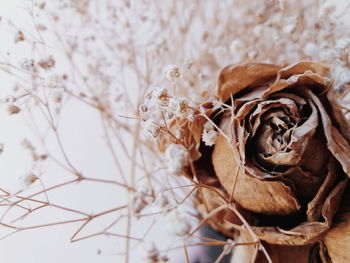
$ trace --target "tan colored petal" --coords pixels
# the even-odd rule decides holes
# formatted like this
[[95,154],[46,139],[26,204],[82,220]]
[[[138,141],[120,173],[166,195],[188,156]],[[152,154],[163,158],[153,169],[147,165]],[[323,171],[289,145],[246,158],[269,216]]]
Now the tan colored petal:
[[299,62],[290,65],[281,69],[278,73],[278,78],[281,79],[286,79],[293,75],[302,74],[306,72],[306,71],[310,71],[322,76],[327,77],[329,76],[329,68],[319,63],[309,62],[305,61],[303,62]]
[[[319,250],[317,244],[315,245],[298,246],[278,245],[269,244],[263,241],[262,243],[268,254],[270,258],[273,263],[319,263],[317,260]],[[254,261],[252,261],[255,253],[255,246],[251,245],[236,246],[233,250],[231,262],[232,263],[252,262],[257,263],[268,263],[266,257],[263,252],[259,250]],[[235,238],[236,243],[242,243],[253,242],[253,240],[249,234],[245,232],[243,232]]]
[[221,100],[225,102],[232,96],[245,89],[248,87],[257,86],[261,85],[275,78],[280,67],[275,65],[259,63],[249,63],[245,64],[231,65],[224,68],[221,72],[219,76],[218,83],[218,95]]
[[[290,75],[292,76],[287,79],[281,79],[277,78],[276,82],[267,89],[263,96],[265,98],[276,92],[278,92],[288,88],[303,89],[308,88],[315,89],[320,93],[326,90],[328,82],[327,81],[324,77],[318,74],[311,71],[307,71],[305,72],[300,74],[294,75]],[[313,87],[311,86],[314,85]]]
[[337,184],[333,189],[324,202],[322,208],[322,215],[325,220],[324,222],[306,222],[299,225],[287,231],[283,231],[277,227],[256,227],[252,226],[254,233],[261,239],[271,244],[286,245],[306,245],[314,243],[320,241],[323,237],[326,232],[330,227],[332,223],[332,219],[334,215],[337,211],[339,207],[341,197],[346,186],[348,181],[349,180],[345,179]]

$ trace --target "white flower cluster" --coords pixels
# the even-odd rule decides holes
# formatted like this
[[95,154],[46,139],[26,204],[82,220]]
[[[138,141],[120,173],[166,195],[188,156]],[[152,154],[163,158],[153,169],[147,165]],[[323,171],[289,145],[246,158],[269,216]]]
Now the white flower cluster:
[[202,135],[202,139],[206,146],[213,146],[216,142],[218,136],[218,132],[216,131],[215,130],[213,125],[211,122],[207,121],[204,126],[203,129]]
[[155,98],[156,98],[159,105],[162,106],[167,106],[169,104],[169,100],[168,89],[159,87],[157,87],[153,89],[153,93]]
[[190,120],[194,120],[194,111],[193,109],[195,106],[188,102],[187,98],[183,97],[178,97],[176,98],[171,98],[169,103],[169,107],[174,113],[178,118],[182,118],[184,119],[186,118]]
[[183,169],[187,164],[188,166],[189,158],[188,152],[187,150],[183,145],[177,144],[171,144],[167,147],[166,154],[168,169],[169,173],[177,175],[181,174]]

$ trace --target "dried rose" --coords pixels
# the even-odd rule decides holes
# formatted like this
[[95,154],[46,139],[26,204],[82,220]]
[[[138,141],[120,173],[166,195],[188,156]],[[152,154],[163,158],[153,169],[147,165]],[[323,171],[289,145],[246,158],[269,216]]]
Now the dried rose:
[[[269,252],[280,257],[290,251],[284,246],[299,246],[300,258],[304,258],[308,263],[309,254],[316,258],[315,249],[325,251],[323,242],[316,246],[317,242],[322,241],[326,233],[332,226],[333,217],[337,211],[350,175],[350,132],[349,125],[331,94],[332,81],[328,77],[329,69],[322,65],[309,62],[301,62],[283,68],[275,65],[252,63],[228,66],[220,73],[218,85],[218,96],[222,102],[231,103],[233,110],[218,116],[212,113],[212,118],[226,135],[219,135],[213,152],[202,145],[198,150],[202,157],[196,163],[199,181],[217,191],[202,190],[203,203],[207,210],[211,210],[228,201],[234,201],[242,214],[251,217],[249,221],[256,236],[266,242]],[[215,228],[233,237],[232,226],[240,221],[231,213],[227,211],[221,213],[210,221]],[[194,148],[198,149],[199,143],[196,137],[197,132],[193,132]],[[212,161],[213,169],[207,165],[208,154]],[[195,126],[196,131],[203,121],[199,120]]]

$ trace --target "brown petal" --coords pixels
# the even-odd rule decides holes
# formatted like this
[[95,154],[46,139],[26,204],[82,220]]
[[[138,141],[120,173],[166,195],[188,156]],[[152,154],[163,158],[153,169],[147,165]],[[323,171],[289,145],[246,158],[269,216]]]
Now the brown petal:
[[[217,208],[221,206],[226,204],[228,197],[221,185],[217,177],[213,177],[208,175],[206,171],[200,169],[197,173],[200,184],[207,186],[205,187],[200,187],[198,191],[201,202],[196,209],[199,209],[204,217],[211,212]],[[232,230],[231,224],[241,225],[242,223],[238,216],[229,209],[224,209],[211,216],[207,222],[215,229],[223,233],[228,236],[233,237],[235,233]],[[236,205],[236,208],[249,224],[253,222],[254,219],[250,212],[244,209],[238,205]]]
[[328,77],[329,73],[329,68],[321,64],[312,62],[308,62],[304,61],[305,62],[299,62],[285,67],[278,72],[278,78],[283,79],[289,78],[290,76],[298,74],[302,74],[306,72],[307,71],[311,71],[318,74],[322,76]]
[[263,96],[265,98],[276,92],[278,92],[291,87],[299,88],[304,89],[307,87],[313,89],[314,89],[319,93],[320,93],[326,90],[328,82],[324,77],[318,74],[311,71],[307,71],[300,74],[292,75],[287,79],[283,79],[278,77],[273,85],[267,89]]
[[332,126],[332,122],[325,109],[323,105],[319,99],[312,91],[308,90],[307,92],[314,102],[318,108],[321,118],[325,135],[327,140],[327,144],[328,148],[331,152],[341,164],[346,174],[350,177],[350,144],[343,136],[336,127]]
[[[296,211],[300,208],[300,206],[296,198],[289,187],[282,182],[272,181],[263,181],[254,177],[247,175],[245,169],[240,167],[239,160],[235,156],[235,152],[230,144],[221,134],[216,143],[212,156],[212,160],[216,174],[223,186],[230,195],[233,191],[233,197],[243,208],[257,213],[272,214],[286,215]],[[225,133],[230,127],[230,118],[228,117],[222,120],[220,127]]]
[[331,229],[327,234],[324,240],[327,250],[328,254],[332,261],[332,263],[346,263],[350,262],[350,205],[349,201],[350,195],[350,188],[348,188],[344,197],[342,205],[342,210],[339,214],[338,218],[335,219],[335,223]]
[[[268,254],[270,258],[273,263],[318,263],[317,259],[319,250],[317,245],[296,246],[280,245],[275,245],[262,242],[262,243]],[[252,262],[257,263],[267,263],[269,262],[266,257],[262,251],[259,250],[254,262],[253,260],[255,246],[250,245],[240,246],[236,246],[233,250],[231,262],[232,263]],[[241,234],[235,238],[236,243],[242,243],[253,242],[253,240],[249,234],[245,232],[241,232]]]
[[248,63],[246,64],[230,65],[224,68],[221,72],[219,76],[218,83],[218,95],[221,100],[225,102],[226,101],[239,92],[247,88],[247,87],[258,86],[267,82],[276,77],[277,73],[280,68],[279,66],[269,64],[257,63]]
[[306,222],[299,225],[293,228],[288,231],[284,231],[276,227],[256,227],[252,226],[254,233],[261,239],[267,242],[272,244],[287,245],[306,245],[314,243],[320,241],[323,237],[325,232],[329,229],[332,222],[332,218],[337,211],[339,207],[341,197],[349,179],[345,179],[337,184],[333,189],[324,202],[322,208],[322,215],[325,220],[324,222]]

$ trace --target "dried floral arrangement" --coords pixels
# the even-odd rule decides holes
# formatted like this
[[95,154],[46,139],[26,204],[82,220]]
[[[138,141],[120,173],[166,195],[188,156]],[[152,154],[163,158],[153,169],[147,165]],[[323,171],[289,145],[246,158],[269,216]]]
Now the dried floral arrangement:
[[[9,232],[2,236],[5,242],[10,235],[30,229],[79,223],[70,237],[71,242],[106,236],[123,241],[122,249],[118,251],[126,262],[171,262],[172,251],[183,251],[183,262],[306,262],[349,262],[350,211],[348,178],[350,174],[350,35],[348,31],[350,8],[346,2],[320,1],[316,0],[276,1],[239,0],[231,1],[127,1],[62,0],[58,1],[24,1],[24,9],[33,22],[29,25],[17,24],[5,17],[1,18],[1,26],[12,33],[12,51],[1,50],[0,68],[13,82],[13,89],[1,99],[11,118],[22,115],[33,132],[22,144],[32,157],[33,168],[23,179],[23,185],[18,189],[6,189],[0,185],[1,226]],[[87,169],[71,152],[61,124],[66,117],[72,118],[76,103],[85,107],[94,128],[103,135],[106,162],[113,164],[113,175],[110,179],[100,174],[103,168]],[[64,197],[66,187],[73,187],[76,196],[85,182],[112,188],[118,194],[113,207],[107,207],[101,198],[96,209],[67,204],[51,192],[60,192]],[[190,252],[197,247],[220,247],[216,255]],[[46,220],[47,208],[66,215],[62,220]],[[199,233],[207,224],[222,237],[216,238]],[[88,226],[106,217],[98,231],[86,233]],[[159,236],[167,224],[170,241],[165,246]],[[16,56],[18,49],[28,50],[26,58]],[[79,115],[73,121],[78,126],[83,122]],[[144,255],[132,252],[144,246]],[[0,148],[6,154],[6,141]],[[40,216],[34,225],[30,218]],[[53,172],[56,179],[48,177]]]

